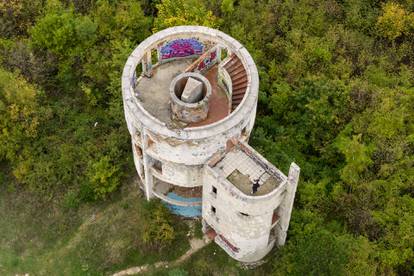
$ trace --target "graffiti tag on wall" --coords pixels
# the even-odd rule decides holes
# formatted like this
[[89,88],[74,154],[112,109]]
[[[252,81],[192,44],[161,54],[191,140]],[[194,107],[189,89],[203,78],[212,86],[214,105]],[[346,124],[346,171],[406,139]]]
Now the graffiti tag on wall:
[[203,70],[208,68],[215,64],[217,56],[217,49],[219,48],[213,48],[213,49],[198,65],[196,69],[198,71],[203,71]]
[[203,51],[204,46],[201,42],[194,38],[187,39],[179,39],[173,40],[167,43],[161,47],[160,52],[160,59],[168,59],[172,58],[185,57],[195,55],[201,55]]

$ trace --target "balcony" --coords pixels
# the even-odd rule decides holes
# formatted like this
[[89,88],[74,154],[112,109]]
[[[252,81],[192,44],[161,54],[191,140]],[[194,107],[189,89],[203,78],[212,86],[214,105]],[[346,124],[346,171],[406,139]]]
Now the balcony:
[[165,202],[168,208],[174,213],[182,216],[189,217],[195,217],[201,215],[201,207],[202,203],[201,192],[201,187],[187,188],[176,186],[168,183],[154,177],[153,195]]

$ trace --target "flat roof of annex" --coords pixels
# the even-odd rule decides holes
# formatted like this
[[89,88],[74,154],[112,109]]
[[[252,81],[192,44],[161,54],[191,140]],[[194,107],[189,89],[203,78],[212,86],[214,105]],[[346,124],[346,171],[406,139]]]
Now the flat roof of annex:
[[[221,176],[221,179],[225,179],[246,196],[250,198],[261,198],[270,196],[277,192],[287,181],[287,176],[268,161],[246,143],[238,141],[233,141],[229,143],[225,154],[218,159],[212,158],[212,161],[209,165],[217,174]],[[255,193],[252,192],[252,187],[256,180],[259,186]]]
[[[196,139],[200,139],[216,135],[232,128],[254,112],[257,104],[259,80],[256,66],[251,56],[241,43],[221,31],[201,26],[179,26],[166,29],[156,33],[146,39],[138,45],[128,59],[125,65],[122,76],[122,90],[124,103],[124,107],[128,109],[134,120],[138,121],[145,127],[155,133],[161,135],[185,140]],[[221,45],[230,51],[238,57],[244,66],[248,80],[248,84],[245,97],[235,110],[222,119],[205,125],[176,129],[167,124],[151,114],[137,97],[134,90],[135,74],[136,67],[140,64],[145,54],[158,46],[162,43],[179,38],[193,38],[197,38]]]

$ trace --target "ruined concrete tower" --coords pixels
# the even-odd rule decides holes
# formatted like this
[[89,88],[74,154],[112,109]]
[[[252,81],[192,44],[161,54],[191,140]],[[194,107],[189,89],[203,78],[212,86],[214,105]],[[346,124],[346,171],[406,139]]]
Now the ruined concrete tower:
[[184,216],[201,216],[204,231],[234,259],[245,262],[255,262],[264,257],[275,245],[284,245],[299,176],[299,167],[292,162],[288,177],[247,144],[255,120],[259,83],[257,68],[250,54],[238,41],[218,30],[199,26],[180,26],[163,30],[149,37],[136,48],[127,60],[122,77],[122,88],[126,122],[131,136],[134,162],[147,199],[158,197],[175,213]]

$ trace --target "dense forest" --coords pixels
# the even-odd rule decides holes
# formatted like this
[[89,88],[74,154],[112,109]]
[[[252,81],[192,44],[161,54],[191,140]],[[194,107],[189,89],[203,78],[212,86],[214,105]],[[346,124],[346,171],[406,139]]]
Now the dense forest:
[[[141,233],[138,244],[117,244],[124,255],[105,257],[102,263],[90,258],[88,248],[94,248],[94,254],[101,254],[98,248],[87,244],[71,253],[68,263],[82,268],[78,270],[63,270],[64,257],[57,261],[42,253],[58,246],[59,232],[69,236],[80,226],[82,209],[108,205],[125,194],[125,185],[134,175],[130,141],[123,114],[120,80],[123,66],[130,52],[151,33],[175,25],[204,25],[220,29],[234,37],[247,47],[258,67],[260,79],[259,103],[256,125],[249,142],[271,162],[286,172],[291,161],[299,164],[302,170],[286,246],[272,251],[264,265],[254,270],[233,269],[234,264],[221,252],[215,257],[207,257],[215,248],[208,249],[176,269],[159,273],[173,275],[273,274],[278,275],[414,275],[414,1],[344,0],[31,0],[0,0],[0,210],[0,274],[28,272],[47,275],[101,275],[135,263],[140,258],[145,262],[153,262],[172,247],[176,250],[185,238],[185,226],[159,206],[157,213],[149,213],[145,204],[134,206],[135,198],[123,203],[121,209],[142,208],[136,212],[149,224],[129,216],[129,223],[139,225],[137,229],[124,227],[118,232],[125,237]],[[27,217],[14,225],[12,221],[24,213],[13,209],[19,201],[24,203]],[[29,233],[38,227],[52,229],[34,242]],[[39,225],[27,223],[36,210],[42,210],[43,217],[38,218]],[[61,212],[74,219],[69,225],[62,214],[58,219],[52,214]],[[59,270],[37,270],[52,262]],[[164,234],[150,227],[164,224]],[[160,239],[148,245],[148,234]],[[27,228],[17,235],[16,225]],[[103,237],[107,230],[95,228]],[[30,252],[29,246],[38,248]],[[21,244],[26,238],[31,242]]]

